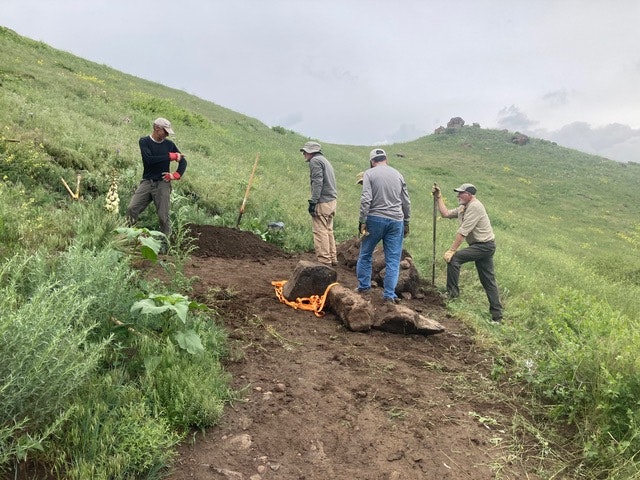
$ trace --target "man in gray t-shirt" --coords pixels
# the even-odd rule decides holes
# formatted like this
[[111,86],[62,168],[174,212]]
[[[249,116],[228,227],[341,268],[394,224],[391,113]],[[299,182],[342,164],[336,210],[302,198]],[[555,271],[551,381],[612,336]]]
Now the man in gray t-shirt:
[[[459,226],[454,240],[450,248],[445,252],[444,257],[447,264],[447,292],[450,298],[459,297],[459,288],[458,284],[461,265],[471,261],[475,262],[479,278],[488,298],[492,320],[499,323],[502,319],[502,312],[503,308],[499,298],[498,287],[495,278],[493,257],[496,249],[494,233],[487,213],[484,206],[475,196],[477,190],[475,186],[469,183],[465,183],[454,189],[458,199],[459,206],[451,211],[447,209],[438,186],[434,185],[432,192],[438,203],[438,208],[443,218],[459,218]],[[466,240],[469,246],[458,251],[459,246]]]

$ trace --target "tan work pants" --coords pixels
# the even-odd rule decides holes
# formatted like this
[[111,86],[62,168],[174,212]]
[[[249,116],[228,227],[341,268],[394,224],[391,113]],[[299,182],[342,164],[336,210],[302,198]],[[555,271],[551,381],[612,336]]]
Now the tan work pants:
[[314,248],[316,256],[318,261],[325,264],[337,264],[337,258],[336,247],[333,229],[333,222],[336,212],[337,200],[324,203],[318,203],[316,206],[316,216],[312,217],[313,226]]

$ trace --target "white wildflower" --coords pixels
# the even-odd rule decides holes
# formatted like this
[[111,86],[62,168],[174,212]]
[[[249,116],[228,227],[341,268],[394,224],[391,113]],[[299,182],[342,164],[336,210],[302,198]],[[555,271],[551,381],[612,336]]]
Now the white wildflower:
[[115,213],[119,212],[119,197],[118,192],[117,177],[115,172],[112,177],[112,181],[109,190],[107,194],[106,199],[105,207],[107,211]]

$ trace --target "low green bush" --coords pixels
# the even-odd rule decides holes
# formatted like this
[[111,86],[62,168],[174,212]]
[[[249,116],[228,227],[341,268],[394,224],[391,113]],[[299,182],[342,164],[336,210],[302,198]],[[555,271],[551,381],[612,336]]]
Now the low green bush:
[[61,477],[73,480],[91,479],[96,480],[158,478],[160,471],[170,463],[175,454],[174,447],[181,438],[162,417],[151,415],[142,392],[127,382],[120,371],[114,370],[102,377],[98,377],[75,398],[76,408],[73,416],[65,425],[61,436],[49,445],[48,455]]
[[583,461],[595,471],[605,472],[634,461],[635,453],[640,451],[640,382],[637,373],[640,369],[637,352],[640,336],[632,320],[616,311],[607,303],[574,289],[563,288],[555,295],[538,295],[530,301],[522,315],[522,328],[529,332],[522,334],[522,344],[513,348],[520,351],[525,376],[548,406],[547,413],[554,420],[568,423],[575,428],[577,440],[583,447]]
[[149,401],[153,412],[166,418],[170,425],[181,430],[192,428],[204,428],[215,424],[221,417],[224,406],[233,396],[228,384],[228,376],[224,373],[219,359],[210,350],[193,356],[178,348],[173,343],[168,342],[158,345],[159,349],[149,350],[150,343],[143,351],[145,366],[145,374],[142,380],[142,387]]

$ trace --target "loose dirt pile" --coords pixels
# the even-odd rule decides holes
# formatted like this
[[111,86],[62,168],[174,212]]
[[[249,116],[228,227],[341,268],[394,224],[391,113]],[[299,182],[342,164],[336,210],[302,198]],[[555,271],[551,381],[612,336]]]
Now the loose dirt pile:
[[[304,479],[309,480],[446,479],[535,478],[532,467],[516,461],[504,439],[508,438],[516,406],[503,403],[503,394],[489,377],[493,359],[474,342],[473,333],[458,320],[448,315],[437,293],[425,286],[420,297],[402,303],[446,326],[446,332],[431,336],[403,335],[375,331],[356,333],[346,330],[330,312],[318,319],[312,312],[295,310],[277,301],[271,281],[288,279],[300,260],[313,260],[313,254],[289,255],[248,232],[211,226],[190,226],[199,246],[186,266],[186,274],[195,278],[193,297],[218,309],[228,330],[232,352],[225,368],[233,376],[232,387],[241,392],[241,399],[228,407],[220,424],[189,439],[182,447],[169,479],[175,480],[190,479]],[[353,267],[337,265],[338,282],[350,288],[357,286]],[[372,301],[377,302],[382,292],[375,288]]]

